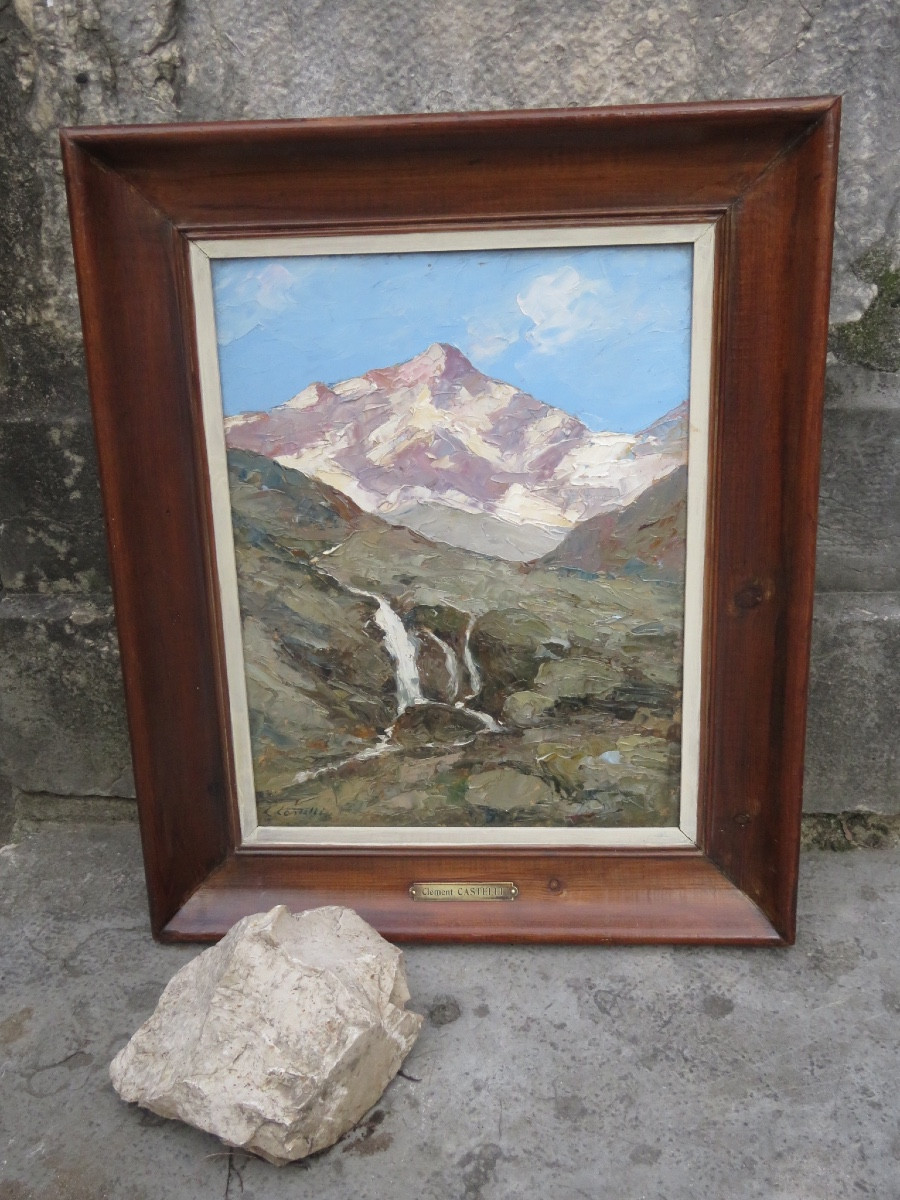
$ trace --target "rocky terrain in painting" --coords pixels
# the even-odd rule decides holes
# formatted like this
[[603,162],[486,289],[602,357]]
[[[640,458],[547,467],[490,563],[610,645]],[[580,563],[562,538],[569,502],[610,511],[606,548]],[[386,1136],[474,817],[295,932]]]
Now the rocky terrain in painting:
[[581,523],[565,536],[560,544],[540,560],[543,566],[567,566],[589,572],[619,573],[633,564],[643,577],[670,577],[683,571],[687,505],[687,466],[682,465],[652,484],[632,502],[621,509],[601,514]]
[[282,408],[228,421],[229,466],[256,781],[261,823],[284,825],[410,825],[648,826],[678,823],[685,492],[685,413],[680,409],[637,436],[591,433],[580,422],[478,372],[454,348],[438,346],[408,363],[327,388],[316,383]]

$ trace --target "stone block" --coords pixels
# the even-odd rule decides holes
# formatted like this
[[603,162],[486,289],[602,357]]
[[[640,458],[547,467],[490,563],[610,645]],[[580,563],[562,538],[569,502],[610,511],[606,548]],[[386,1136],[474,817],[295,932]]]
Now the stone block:
[[19,791],[72,795],[131,796],[133,789],[117,641],[108,597],[8,595],[0,600],[0,745],[3,757],[0,770]]
[[[134,797],[110,797],[89,795],[63,796],[45,793],[15,792],[10,805],[8,823],[13,838],[17,839],[26,834],[39,831],[48,824],[64,824],[105,825],[136,822],[138,814]],[[0,782],[0,837],[2,834],[2,782]]]
[[15,822],[15,800],[12,788],[8,780],[0,776],[0,847],[12,837]]
[[[0,430],[0,440],[15,438],[12,465],[0,465],[0,577],[7,592],[106,591],[102,526],[86,427],[62,438],[66,447],[86,461],[76,484],[62,488],[65,453],[47,442],[56,421],[88,418],[79,319],[57,132],[59,125],[567,106],[836,92],[844,95],[831,320],[843,328],[834,348],[846,362],[892,362],[896,307],[884,257],[900,240],[898,140],[900,24],[887,18],[891,5],[854,0],[825,6],[711,3],[586,5],[575,0],[537,0],[525,7],[480,2],[279,6],[260,0],[223,0],[217,9],[167,0],[148,6],[17,3],[0,5],[0,267],[0,412],[23,426]],[[897,376],[839,365],[829,372],[832,387],[825,439],[819,563],[819,590],[865,592],[900,588],[900,556],[897,552]],[[11,654],[23,678],[6,662],[1,750],[37,788],[103,790],[113,769],[98,747],[115,746],[111,759],[123,761],[124,727],[115,669],[88,640],[63,638],[68,675],[79,680],[69,702],[53,676],[64,620],[46,622],[38,604],[33,628],[23,616]],[[846,618],[841,633],[816,630],[811,748],[830,763],[845,739],[821,655],[830,644],[850,689],[884,712],[890,680],[866,675],[886,652],[868,620]],[[813,776],[812,794],[838,795],[825,776]],[[881,796],[886,780],[877,768],[869,791]],[[866,650],[853,672],[851,646]],[[7,609],[0,636],[13,635]],[[39,696],[55,697],[42,715]],[[870,255],[879,246],[885,269]],[[15,709],[26,695],[25,716]]]
[[809,812],[837,812],[864,808],[883,813],[900,813],[900,757],[897,730],[897,699],[900,676],[900,593],[861,595],[835,593],[818,596],[814,624],[810,700],[806,755],[805,810]]
[[873,411],[900,411],[900,374],[840,363],[829,359],[826,375],[825,410],[835,409]]
[[119,1095],[162,1116],[178,1118],[281,1166],[333,1145],[377,1102],[416,1040],[424,1018],[405,1007],[409,997],[402,954],[351,909],[327,906],[294,915],[282,904],[238,921],[221,942],[186,964],[168,984],[154,1013],[112,1062],[109,1074]]
[[44,592],[54,591],[99,592],[109,588],[103,517],[98,484],[92,427],[87,420],[43,420],[0,423],[0,587],[5,592]]
[[900,589],[900,444],[900,377],[858,368],[835,367],[829,373],[828,397],[824,422],[817,559],[817,588],[821,591],[883,591]]

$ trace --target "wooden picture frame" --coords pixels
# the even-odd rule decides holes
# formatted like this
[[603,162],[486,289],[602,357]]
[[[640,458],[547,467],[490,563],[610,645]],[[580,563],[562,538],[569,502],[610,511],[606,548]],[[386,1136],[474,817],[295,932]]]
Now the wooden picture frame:
[[[791,943],[794,930],[820,438],[840,101],[828,97],[597,109],[63,130],[62,141],[131,734],[153,933],[164,940],[212,940],[243,916],[282,901],[296,910],[331,903],[349,904],[387,936],[398,940]],[[204,356],[198,329],[197,248],[214,242],[345,238],[469,233],[500,238],[516,231],[662,227],[707,227],[715,250],[710,279],[709,429],[697,474],[705,474],[697,667],[696,823],[680,844],[593,843],[403,844],[402,837],[350,843],[283,844],[242,834],[220,555],[204,408]]]

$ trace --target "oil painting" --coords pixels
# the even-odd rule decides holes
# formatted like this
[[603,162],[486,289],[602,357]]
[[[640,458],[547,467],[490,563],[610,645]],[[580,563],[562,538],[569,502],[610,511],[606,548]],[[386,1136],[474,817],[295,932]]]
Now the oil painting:
[[671,243],[224,257],[213,260],[211,277],[253,785],[259,825],[290,828],[643,829],[678,826],[682,792],[685,608],[691,382],[693,246]]

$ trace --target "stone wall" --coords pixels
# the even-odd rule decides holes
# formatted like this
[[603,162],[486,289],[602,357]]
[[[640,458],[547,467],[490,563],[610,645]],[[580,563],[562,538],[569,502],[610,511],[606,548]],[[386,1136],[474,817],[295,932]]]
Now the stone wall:
[[68,124],[561,106],[838,92],[845,95],[825,443],[806,807],[815,812],[867,807],[900,812],[894,715],[900,668],[900,259],[900,121],[900,12],[894,0],[676,0],[653,7],[637,0],[447,0],[403,0],[297,0],[280,6],[261,0],[143,0],[0,0],[0,398],[0,804],[58,812],[61,797],[76,797],[79,813],[131,794],[129,759],[56,128]]

